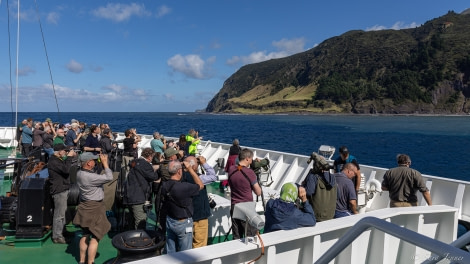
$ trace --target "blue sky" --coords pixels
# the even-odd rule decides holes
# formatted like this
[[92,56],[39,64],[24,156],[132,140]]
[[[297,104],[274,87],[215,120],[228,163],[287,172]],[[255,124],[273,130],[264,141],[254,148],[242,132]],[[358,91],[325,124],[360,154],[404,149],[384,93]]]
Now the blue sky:
[[[0,106],[0,112],[11,112],[10,79],[13,87],[13,106],[15,110],[15,93],[18,85],[18,111],[57,112],[56,95],[60,112],[128,112],[189,112],[205,108],[210,99],[222,88],[224,81],[244,65],[287,56],[310,49],[329,38],[340,35],[350,30],[378,30],[416,27],[451,10],[459,13],[470,7],[469,1],[459,0],[433,1],[426,0],[362,1],[307,1],[251,0],[163,1],[157,0],[129,1],[82,0],[78,1],[37,0],[38,14],[34,0],[20,0],[20,34],[18,64],[18,77],[16,79],[18,0],[0,0]],[[38,15],[42,25],[55,90],[54,94],[39,24]],[[7,1],[10,8],[10,37],[8,33]]]

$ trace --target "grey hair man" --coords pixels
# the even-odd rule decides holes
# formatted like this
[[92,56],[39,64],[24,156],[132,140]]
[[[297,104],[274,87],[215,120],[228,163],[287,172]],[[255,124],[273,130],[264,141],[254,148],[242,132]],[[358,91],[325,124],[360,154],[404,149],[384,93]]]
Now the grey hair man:
[[[77,174],[77,183],[79,187],[80,204],[78,205],[77,212],[73,220],[73,224],[80,226],[83,232],[83,235],[79,242],[80,256],[79,263],[85,263],[85,259],[88,254],[88,263],[94,263],[99,241],[103,238],[110,229],[111,225],[107,219],[105,205],[103,201],[104,197],[103,183],[104,184],[113,180],[113,175],[108,163],[108,157],[106,154],[94,155],[90,152],[84,152],[78,157],[81,164],[81,168]],[[101,175],[94,172],[99,157],[104,169],[104,174]]]
[[171,161],[168,166],[168,170],[170,174],[170,180],[163,183],[162,192],[165,197],[164,203],[165,211],[167,212],[166,223],[166,230],[167,234],[166,249],[167,254],[168,254],[193,248],[192,247],[193,220],[192,218],[194,210],[192,197],[198,195],[200,190],[204,189],[204,185],[199,177],[189,162],[185,161],[183,163],[186,169],[191,175],[195,183],[181,182],[181,179],[183,175],[183,169],[181,163],[178,161]]
[[159,132],[154,132],[153,135],[154,139],[150,141],[151,148],[156,152],[163,154],[166,149],[166,139],[161,139],[161,136]]

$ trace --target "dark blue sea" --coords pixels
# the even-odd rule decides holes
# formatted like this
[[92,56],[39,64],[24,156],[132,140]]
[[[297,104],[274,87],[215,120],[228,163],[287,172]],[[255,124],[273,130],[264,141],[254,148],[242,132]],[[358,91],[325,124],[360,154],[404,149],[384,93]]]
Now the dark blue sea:
[[[360,163],[375,166],[388,168],[396,165],[395,157],[399,153],[409,154],[412,160],[412,167],[426,174],[470,181],[470,162],[468,158],[470,143],[470,116],[385,116],[341,115],[225,115],[197,113],[33,113],[18,113],[18,121],[30,117],[36,120],[44,121],[48,116],[55,122],[67,123],[73,118],[91,124],[108,123],[113,131],[122,132],[128,128],[137,128],[138,134],[150,134],[157,131],[167,136],[178,136],[194,127],[205,140],[230,144],[234,138],[239,138],[241,145],[305,155],[317,150],[323,144],[335,146],[336,149],[345,144]],[[0,126],[14,126],[14,116],[10,113],[0,113]]]

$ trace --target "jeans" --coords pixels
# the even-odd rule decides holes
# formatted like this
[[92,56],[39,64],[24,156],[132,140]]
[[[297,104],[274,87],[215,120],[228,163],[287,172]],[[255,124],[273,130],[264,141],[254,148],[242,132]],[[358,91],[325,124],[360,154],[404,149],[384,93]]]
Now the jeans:
[[335,211],[334,219],[335,218],[339,218],[348,216],[352,215],[352,213],[347,211]]
[[66,223],[65,222],[65,215],[67,208],[67,201],[69,190],[68,190],[52,195],[52,196],[54,204],[53,223],[53,231],[52,238],[54,239],[63,238],[63,230]]
[[179,220],[171,218],[172,217],[167,216],[166,221],[167,236],[166,247],[166,253],[168,254],[180,251],[183,251],[192,248],[192,234],[193,222],[192,218],[188,218],[183,220]]
[[48,157],[51,157],[54,153],[54,152],[53,148],[44,148],[44,150],[48,155]]

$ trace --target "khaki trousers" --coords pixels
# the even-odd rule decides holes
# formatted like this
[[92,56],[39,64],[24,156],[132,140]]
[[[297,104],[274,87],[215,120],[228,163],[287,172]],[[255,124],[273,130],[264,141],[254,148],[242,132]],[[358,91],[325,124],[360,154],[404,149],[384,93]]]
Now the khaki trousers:
[[208,219],[202,219],[198,221],[193,221],[193,242],[192,244],[193,248],[197,248],[202,247],[207,245],[208,241]]

